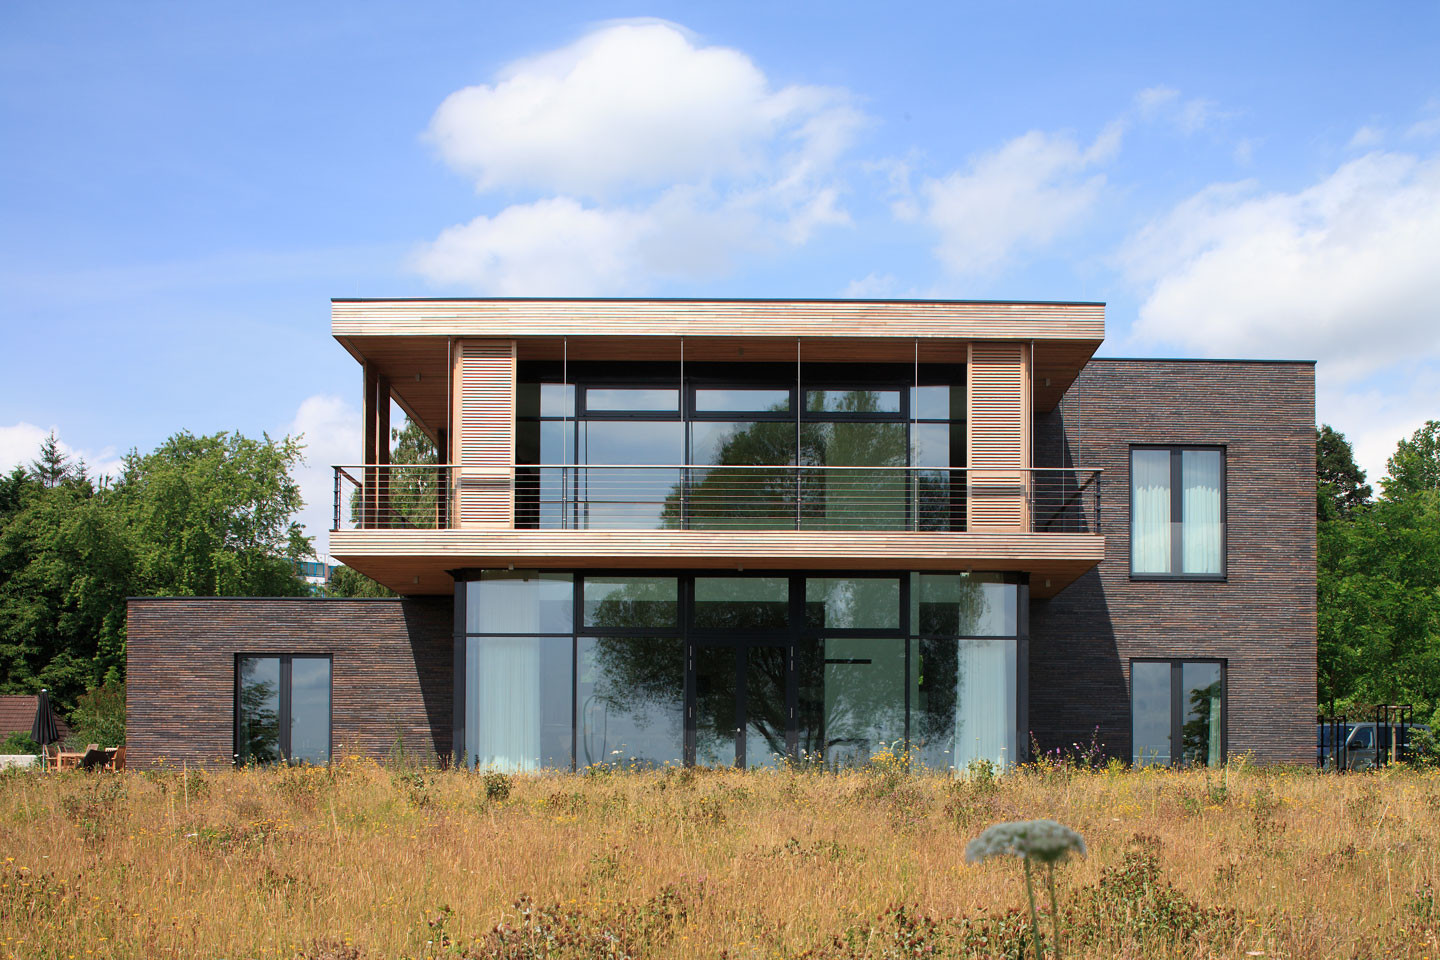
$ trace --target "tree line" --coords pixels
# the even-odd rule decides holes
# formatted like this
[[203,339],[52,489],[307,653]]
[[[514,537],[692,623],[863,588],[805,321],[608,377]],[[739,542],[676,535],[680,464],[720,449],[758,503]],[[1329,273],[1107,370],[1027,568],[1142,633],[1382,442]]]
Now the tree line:
[[1440,421],[1431,420],[1395,448],[1377,495],[1354,459],[1353,450],[1343,435],[1324,424],[1317,432],[1318,697],[1322,712],[1356,715],[1381,704],[1410,704],[1417,720],[1440,730]]

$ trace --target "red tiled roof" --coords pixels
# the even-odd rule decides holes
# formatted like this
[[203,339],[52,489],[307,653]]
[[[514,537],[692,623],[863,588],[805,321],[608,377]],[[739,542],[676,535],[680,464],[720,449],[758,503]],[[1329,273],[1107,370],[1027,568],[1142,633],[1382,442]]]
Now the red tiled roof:
[[[0,739],[15,731],[22,731],[28,734],[33,725],[38,697],[34,695],[0,695]],[[69,736],[71,731],[63,719],[57,713],[56,724],[62,740]]]

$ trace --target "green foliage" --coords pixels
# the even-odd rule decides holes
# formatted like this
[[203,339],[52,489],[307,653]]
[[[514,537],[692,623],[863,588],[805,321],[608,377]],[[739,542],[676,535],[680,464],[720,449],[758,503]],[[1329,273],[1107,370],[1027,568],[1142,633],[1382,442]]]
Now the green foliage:
[[1401,443],[1388,463],[1390,475],[1383,481],[1384,495],[1370,503],[1332,484],[1328,507],[1325,477],[1345,477],[1336,447],[1317,442],[1317,465],[1322,489],[1318,499],[1320,518],[1317,529],[1318,675],[1320,702],[1337,712],[1378,703],[1411,703],[1424,713],[1440,705],[1440,422],[1432,421]]
[[1356,464],[1352,447],[1345,436],[1328,425],[1322,425],[1316,432],[1317,479],[1317,517],[1321,520],[1331,520],[1347,516],[1356,508],[1369,501],[1372,494],[1372,488],[1366,481],[1365,471]]
[[117,682],[108,682],[79,696],[76,707],[70,714],[70,725],[73,731],[72,740],[78,744],[96,743],[103,747],[119,746],[125,743],[126,698],[124,685]]
[[324,590],[325,596],[339,598],[384,598],[399,596],[381,584],[347,566],[339,566],[333,572]]
[[0,755],[39,755],[40,747],[26,731],[13,731],[0,742]]
[[295,574],[293,560],[311,554],[310,546],[291,519],[302,504],[292,473],[302,457],[297,440],[252,440],[230,432],[203,437],[181,432],[145,456],[133,450],[125,459],[121,477],[93,482],[82,462],[71,462],[53,436],[45,440],[33,465],[0,476],[0,693],[31,693],[48,686],[59,713],[75,708],[82,693],[108,683],[124,682],[126,597],[152,595],[303,595],[308,587]]
[[1440,421],[1430,420],[1407,440],[1399,443],[1395,454],[1387,460],[1388,475],[1382,482],[1386,498],[1401,499],[1420,492],[1440,493]]

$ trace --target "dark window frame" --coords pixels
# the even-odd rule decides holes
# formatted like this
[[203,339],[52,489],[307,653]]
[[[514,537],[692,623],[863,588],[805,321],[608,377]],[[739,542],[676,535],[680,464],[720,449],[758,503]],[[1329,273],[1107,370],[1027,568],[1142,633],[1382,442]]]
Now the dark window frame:
[[[1129,503],[1128,553],[1127,564],[1131,581],[1228,582],[1228,445],[1215,443],[1175,444],[1136,443],[1130,445],[1127,454],[1127,495]],[[1136,572],[1134,568],[1135,504],[1134,455],[1137,450],[1164,450],[1170,454],[1170,511],[1172,530],[1179,530],[1180,536],[1171,536],[1171,570],[1175,571],[1183,567],[1184,532],[1183,517],[1183,497],[1177,495],[1183,488],[1182,452],[1187,451],[1218,451],[1220,455],[1220,552],[1221,568],[1219,574],[1206,574],[1177,572],[1163,573]]]
[[236,652],[233,657],[232,709],[232,756],[236,766],[240,766],[240,727],[241,682],[240,661],[250,659],[278,659],[280,668],[278,697],[279,749],[282,763],[291,765],[291,733],[292,665],[293,659],[323,659],[329,662],[329,679],[327,721],[328,725],[327,754],[333,763],[334,755],[334,654],[330,653]]
[[1134,711],[1133,668],[1136,663],[1162,663],[1170,666],[1170,721],[1171,757],[1169,767],[1182,767],[1184,710],[1183,695],[1183,667],[1187,664],[1217,664],[1220,668],[1221,698],[1221,719],[1220,758],[1208,765],[1212,767],[1224,766],[1229,756],[1228,733],[1230,710],[1228,693],[1229,675],[1228,659],[1217,657],[1163,657],[1142,656],[1129,658],[1128,674],[1131,751],[1131,764],[1134,758]]

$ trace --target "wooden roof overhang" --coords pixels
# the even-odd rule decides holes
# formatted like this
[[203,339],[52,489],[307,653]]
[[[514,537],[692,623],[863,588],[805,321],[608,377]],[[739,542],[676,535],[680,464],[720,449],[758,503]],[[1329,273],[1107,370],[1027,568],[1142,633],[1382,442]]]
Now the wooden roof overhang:
[[332,556],[399,593],[410,595],[453,593],[452,571],[466,568],[689,570],[845,570],[1013,571],[1030,573],[1032,595],[1038,599],[1053,596],[1104,559],[1105,537],[1093,533],[984,533],[662,530],[347,530],[330,532]]
[[519,360],[568,359],[680,360],[682,347],[685,361],[793,361],[798,353],[803,361],[960,363],[969,341],[1021,341],[1035,345],[1034,408],[1038,413],[1053,409],[1104,339],[1104,304],[968,301],[722,300],[542,300],[538,299],[380,300],[338,299],[332,301],[332,334],[361,364],[368,363],[390,382],[392,394],[405,413],[432,435],[445,424],[451,338],[515,339]]

